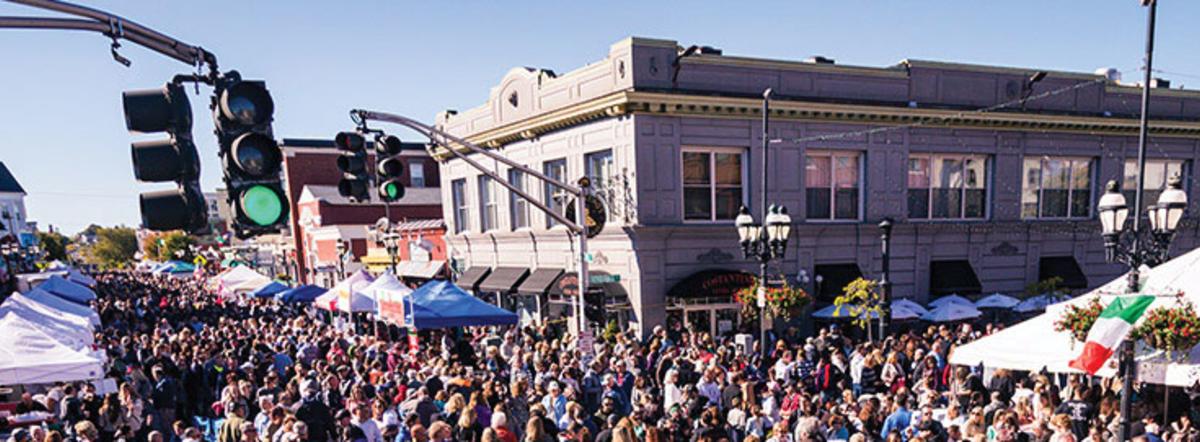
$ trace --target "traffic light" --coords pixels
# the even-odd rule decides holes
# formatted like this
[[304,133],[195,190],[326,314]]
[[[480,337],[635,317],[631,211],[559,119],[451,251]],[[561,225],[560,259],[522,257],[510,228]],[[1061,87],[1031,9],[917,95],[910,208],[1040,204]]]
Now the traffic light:
[[280,147],[273,137],[272,127],[274,104],[265,82],[243,80],[235,70],[223,75],[217,82],[212,103],[214,117],[230,207],[234,210],[233,231],[241,238],[278,232],[287,226],[289,204],[280,179],[283,157]]
[[394,202],[404,197],[405,187],[401,181],[404,170],[404,165],[399,156],[404,147],[400,139],[393,135],[382,135],[376,138],[375,146],[376,156],[376,178],[378,195],[385,201]]
[[586,320],[592,323],[605,324],[605,294],[603,290],[599,289],[593,289],[584,294],[584,316]]
[[368,177],[366,168],[367,158],[365,150],[365,139],[361,134],[354,132],[340,132],[335,137],[334,142],[340,154],[337,160],[337,165],[343,175],[338,184],[339,194],[357,202],[369,201],[368,184]]
[[177,83],[169,83],[160,89],[125,91],[122,98],[127,129],[132,132],[145,133],[166,132],[170,138],[133,143],[131,149],[135,177],[142,182],[177,182],[177,189],[141,193],[139,200],[143,227],[158,231],[181,229],[196,232],[207,228],[207,206],[199,185],[200,163],[198,153],[192,139],[192,114],[190,104],[183,86]]

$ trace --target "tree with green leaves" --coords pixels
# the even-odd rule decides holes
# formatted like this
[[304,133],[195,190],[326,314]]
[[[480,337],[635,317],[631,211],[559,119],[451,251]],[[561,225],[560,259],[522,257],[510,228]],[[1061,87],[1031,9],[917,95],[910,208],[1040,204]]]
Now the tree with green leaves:
[[67,246],[72,242],[68,237],[57,232],[39,232],[37,234],[40,249],[46,253],[45,260],[50,261],[58,260],[67,261]]
[[881,318],[885,310],[882,301],[882,296],[878,290],[878,281],[859,277],[845,286],[843,290],[843,295],[837,297],[834,302],[836,306],[834,313],[835,318],[843,316],[852,318],[852,323],[868,331],[868,337],[873,340],[871,333],[871,318]]
[[185,232],[179,231],[171,231],[149,235],[143,242],[143,252],[146,257],[150,259],[162,262],[173,260],[191,261],[194,256],[189,247],[196,243],[195,238]]
[[122,226],[108,228],[102,227],[95,229],[95,243],[90,245],[88,255],[90,261],[104,269],[123,268],[133,260],[138,248],[136,233],[134,229]]

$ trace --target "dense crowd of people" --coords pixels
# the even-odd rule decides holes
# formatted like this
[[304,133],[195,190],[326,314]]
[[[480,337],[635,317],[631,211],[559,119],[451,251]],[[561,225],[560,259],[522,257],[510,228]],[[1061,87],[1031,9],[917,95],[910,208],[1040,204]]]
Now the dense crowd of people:
[[[91,383],[57,385],[36,396],[25,394],[16,412],[47,410],[55,417],[49,425],[17,430],[10,439],[18,442],[75,440],[93,442],[121,440],[250,442],[343,441],[389,442],[716,441],[746,442],[833,441],[886,441],[890,442],[1005,441],[1097,442],[1115,440],[1120,382],[1045,373],[1020,373],[949,365],[946,358],[955,346],[992,330],[965,325],[920,327],[874,342],[848,337],[836,326],[822,328],[812,337],[789,335],[770,344],[765,360],[759,348],[743,349],[730,338],[689,331],[678,324],[654,328],[646,339],[626,332],[598,345],[594,354],[584,357],[569,338],[549,326],[488,328],[423,332],[416,350],[379,327],[337,326],[305,306],[219,297],[197,280],[116,272],[96,275],[99,298],[95,305],[104,323],[95,341],[109,356],[107,377],[118,380],[116,391],[101,395]],[[1140,440],[1198,441],[1191,397],[1173,397],[1165,408],[1165,392],[1146,386],[1138,393],[1133,434]]]

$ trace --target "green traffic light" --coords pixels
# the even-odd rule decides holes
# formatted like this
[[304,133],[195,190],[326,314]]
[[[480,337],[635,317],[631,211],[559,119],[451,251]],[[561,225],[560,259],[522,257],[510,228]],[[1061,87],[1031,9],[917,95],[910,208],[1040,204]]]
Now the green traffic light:
[[395,183],[389,183],[385,185],[385,191],[389,199],[397,199],[399,196],[399,186]]
[[267,186],[261,185],[255,185],[243,192],[241,199],[242,211],[250,220],[260,226],[268,226],[277,222],[282,215],[283,205],[279,194]]

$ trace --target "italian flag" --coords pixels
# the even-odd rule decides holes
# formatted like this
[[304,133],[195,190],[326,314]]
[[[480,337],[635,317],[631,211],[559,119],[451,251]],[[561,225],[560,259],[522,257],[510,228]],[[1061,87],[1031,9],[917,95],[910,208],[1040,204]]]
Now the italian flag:
[[1089,331],[1086,343],[1080,355],[1074,360],[1069,363],[1070,367],[1084,371],[1094,375],[1113,354],[1124,338],[1132,331],[1134,324],[1154,301],[1154,296],[1136,296],[1118,297],[1103,310]]

